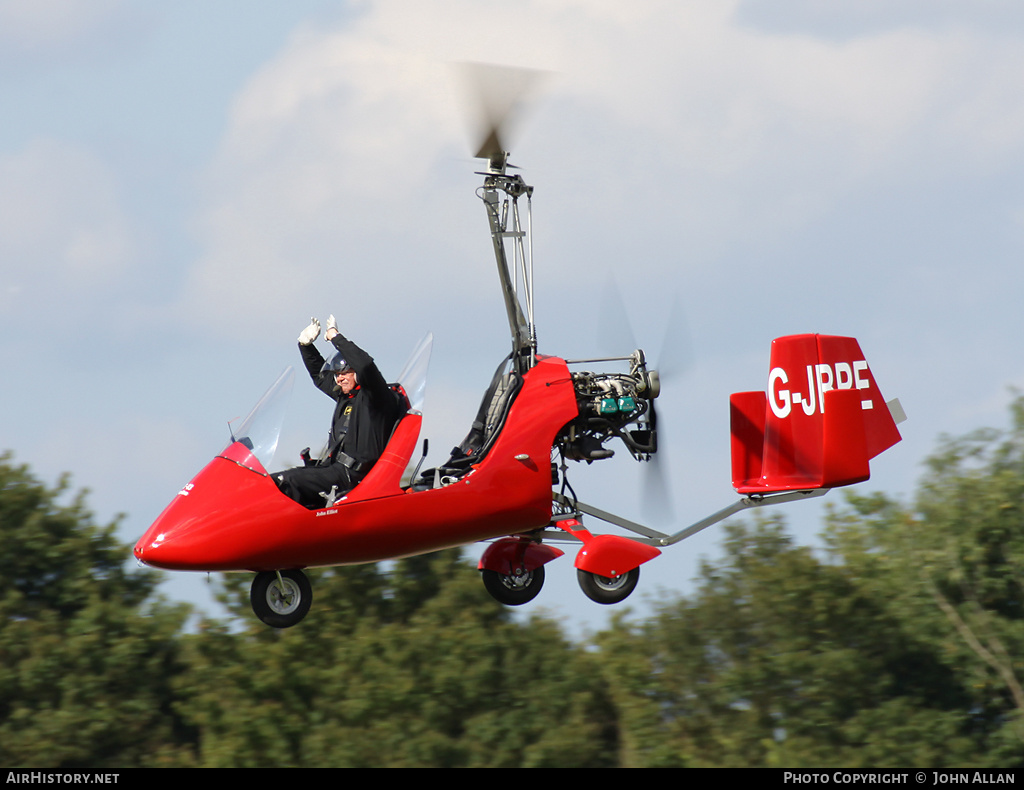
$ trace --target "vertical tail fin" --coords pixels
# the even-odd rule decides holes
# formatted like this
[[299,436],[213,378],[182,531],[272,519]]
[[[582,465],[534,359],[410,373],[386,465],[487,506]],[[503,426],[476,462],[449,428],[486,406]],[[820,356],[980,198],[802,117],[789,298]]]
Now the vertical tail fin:
[[740,494],[836,487],[860,482],[869,478],[869,460],[901,440],[893,414],[903,415],[897,401],[891,409],[885,402],[855,338],[809,334],[784,337],[773,340],[767,392],[734,393],[730,399],[733,486]]

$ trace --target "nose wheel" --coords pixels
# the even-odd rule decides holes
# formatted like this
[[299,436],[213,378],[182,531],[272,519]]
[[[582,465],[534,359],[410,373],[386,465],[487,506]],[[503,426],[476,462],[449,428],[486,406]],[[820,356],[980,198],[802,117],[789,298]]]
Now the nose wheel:
[[301,621],[309,611],[312,600],[311,584],[305,574],[299,570],[259,572],[251,584],[250,597],[253,610],[257,617],[267,625],[277,628],[291,627]]

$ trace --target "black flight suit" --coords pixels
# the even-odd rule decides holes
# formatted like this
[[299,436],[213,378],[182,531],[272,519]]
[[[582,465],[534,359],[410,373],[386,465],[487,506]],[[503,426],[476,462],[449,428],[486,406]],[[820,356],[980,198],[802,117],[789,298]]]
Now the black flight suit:
[[274,474],[273,478],[284,493],[309,508],[323,507],[332,501],[327,498],[333,492],[338,499],[361,480],[381,455],[402,412],[402,397],[389,387],[370,355],[339,333],[331,341],[357,374],[357,385],[347,397],[336,384],[333,371],[321,371],[325,360],[313,344],[299,346],[303,361],[314,384],[336,402],[325,457],[312,466],[301,467]]

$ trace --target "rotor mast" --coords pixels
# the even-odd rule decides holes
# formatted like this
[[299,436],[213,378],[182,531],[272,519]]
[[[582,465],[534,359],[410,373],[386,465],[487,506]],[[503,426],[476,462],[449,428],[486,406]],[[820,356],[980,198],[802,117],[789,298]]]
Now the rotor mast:
[[[533,187],[526,184],[520,175],[508,175],[507,152],[503,151],[496,133],[487,137],[476,156],[488,160],[487,170],[483,172],[484,184],[478,193],[484,203],[487,213],[495,257],[512,339],[512,356],[517,372],[523,373],[535,364],[537,343],[534,318],[532,245],[528,228],[524,228],[519,207],[519,198],[525,195],[527,200],[527,224],[529,224]],[[507,245],[513,249],[510,261]]]

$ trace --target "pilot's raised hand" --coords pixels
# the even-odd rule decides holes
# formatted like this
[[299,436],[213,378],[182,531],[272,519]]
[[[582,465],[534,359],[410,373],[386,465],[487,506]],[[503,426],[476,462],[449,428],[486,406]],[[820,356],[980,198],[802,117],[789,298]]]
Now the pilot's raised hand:
[[334,335],[338,333],[335,317],[332,313],[328,318],[327,323],[327,328],[325,334],[325,338],[328,342],[333,339]]
[[319,320],[312,316],[309,324],[300,334],[297,341],[302,345],[308,345],[315,341],[320,334],[321,328]]

